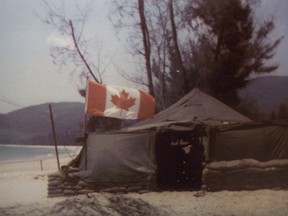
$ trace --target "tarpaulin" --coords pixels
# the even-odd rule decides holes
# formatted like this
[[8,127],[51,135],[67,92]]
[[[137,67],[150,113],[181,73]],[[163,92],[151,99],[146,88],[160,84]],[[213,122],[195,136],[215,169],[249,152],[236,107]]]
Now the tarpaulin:
[[243,159],[254,159],[260,161],[267,161],[275,159],[288,159],[288,126],[284,124],[276,124],[254,123],[250,124],[248,123],[234,126],[222,126],[215,127],[211,130],[210,139],[210,157],[211,161],[225,161]]
[[89,134],[88,137],[86,147],[82,152],[81,159],[79,167],[81,171],[75,174],[77,176],[88,182],[109,183],[115,183],[147,181],[155,174],[156,166],[154,160],[154,154],[153,150],[154,136],[152,132],[142,132],[140,133],[120,133],[98,134]]

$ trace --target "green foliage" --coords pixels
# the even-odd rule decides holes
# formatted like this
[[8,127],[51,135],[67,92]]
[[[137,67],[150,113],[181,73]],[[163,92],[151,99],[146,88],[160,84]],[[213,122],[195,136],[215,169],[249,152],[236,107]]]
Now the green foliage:
[[245,99],[243,100],[234,108],[238,111],[252,120],[259,121],[265,120],[265,114],[260,112],[258,108],[257,102],[254,100],[249,99]]
[[232,0],[228,1],[220,0],[195,0],[187,2],[187,6],[182,16],[185,23],[185,28],[190,28],[193,30],[195,39],[191,38],[190,45],[190,50],[186,48],[187,63],[186,64],[189,68],[191,82],[203,90],[227,104],[233,106],[237,105],[240,101],[237,91],[246,85],[248,79],[252,73],[258,74],[265,73],[269,73],[277,69],[277,65],[266,65],[266,61],[272,58],[274,54],[273,52],[280,42],[282,37],[273,42],[268,41],[268,36],[274,28],[273,19],[261,24],[255,24],[253,18],[253,5],[250,0],[245,3],[240,0]]
[[277,119],[277,115],[276,115],[275,111],[272,111],[270,115],[269,121],[270,119],[272,121]]

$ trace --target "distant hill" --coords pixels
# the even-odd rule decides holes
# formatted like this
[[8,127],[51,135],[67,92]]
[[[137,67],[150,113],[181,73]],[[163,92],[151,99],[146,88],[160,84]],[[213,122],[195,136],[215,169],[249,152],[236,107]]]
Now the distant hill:
[[[7,144],[35,144],[39,145],[44,144],[53,144],[51,124],[49,114],[49,105],[48,103],[20,109],[6,114],[0,114],[0,143]],[[268,76],[264,77],[259,77],[251,80],[249,84],[245,88],[240,91],[240,97],[256,101],[261,112],[269,113],[273,111],[278,111],[279,105],[282,103],[288,102],[288,77],[284,76]],[[84,109],[84,104],[77,102],[62,102],[60,103],[53,103],[52,108],[54,116],[58,143],[61,144],[75,144],[75,138],[83,135],[82,128]]]
[[[49,103],[38,105],[21,109],[5,114],[0,114],[0,143],[7,144],[9,143],[14,144],[35,144],[39,145],[46,144],[53,144],[51,124],[49,109]],[[75,138],[81,135],[82,130],[81,125],[83,123],[84,105],[83,103],[75,102],[63,102],[59,103],[51,103],[57,136],[57,140],[59,144],[75,144]]]
[[288,76],[266,76],[264,77],[258,77],[251,80],[247,86],[243,89],[239,93],[242,98],[247,98],[255,101],[257,103],[259,111],[266,113],[270,113],[273,111],[277,112],[280,104],[283,103],[288,103]]

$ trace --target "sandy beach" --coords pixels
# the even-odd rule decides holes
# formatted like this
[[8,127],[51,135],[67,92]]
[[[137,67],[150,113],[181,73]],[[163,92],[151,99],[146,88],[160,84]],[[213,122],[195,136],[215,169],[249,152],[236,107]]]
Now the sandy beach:
[[[0,215],[86,215],[184,215],[234,215],[277,216],[288,215],[288,191],[284,190],[270,190],[266,189],[253,191],[232,191],[210,192],[189,191],[181,192],[166,191],[162,192],[153,192],[141,194],[136,193],[122,194],[94,193],[93,194],[65,197],[47,198],[47,174],[57,171],[57,164],[56,159],[42,160],[42,171],[40,161],[4,164],[0,164]],[[70,157],[60,158],[60,164],[63,165],[70,161]]]

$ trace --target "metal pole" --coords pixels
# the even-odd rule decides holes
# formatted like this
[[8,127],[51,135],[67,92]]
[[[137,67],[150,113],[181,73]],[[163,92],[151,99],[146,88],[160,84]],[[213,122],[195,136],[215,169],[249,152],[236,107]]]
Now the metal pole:
[[53,139],[55,147],[55,149],[57,160],[58,170],[60,170],[59,156],[58,154],[57,143],[55,129],[53,116],[51,104],[49,104],[49,108],[50,114],[51,123],[53,135]]

